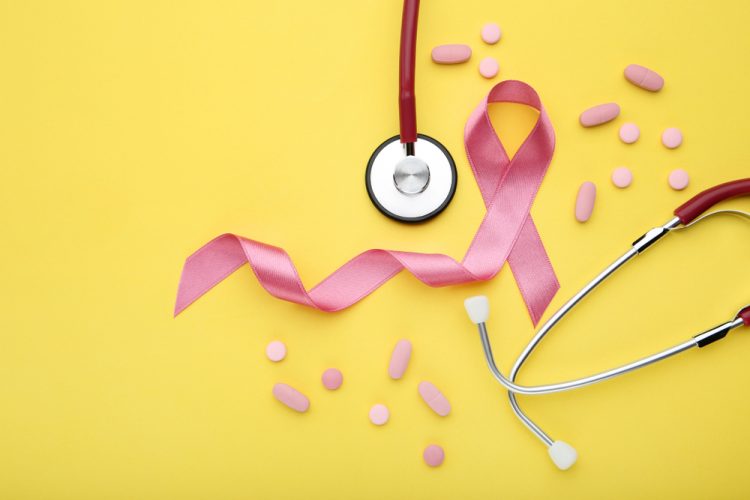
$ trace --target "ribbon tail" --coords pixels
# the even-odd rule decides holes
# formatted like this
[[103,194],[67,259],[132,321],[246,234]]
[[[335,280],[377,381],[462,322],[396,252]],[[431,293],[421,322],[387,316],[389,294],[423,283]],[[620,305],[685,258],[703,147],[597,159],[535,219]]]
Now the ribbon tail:
[[536,326],[559,289],[560,285],[546,251],[531,216],[529,216],[522,227],[516,243],[508,257],[508,261],[534,326]]

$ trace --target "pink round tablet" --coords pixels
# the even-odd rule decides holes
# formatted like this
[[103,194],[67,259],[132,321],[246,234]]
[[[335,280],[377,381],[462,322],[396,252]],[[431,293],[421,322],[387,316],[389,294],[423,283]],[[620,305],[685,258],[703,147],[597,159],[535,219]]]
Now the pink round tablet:
[[484,42],[488,44],[493,44],[497,43],[500,39],[502,35],[502,30],[497,24],[493,23],[486,23],[482,28],[481,33],[481,37]]
[[494,58],[490,57],[486,57],[480,61],[479,68],[479,73],[485,78],[490,79],[495,77],[499,71],[499,64]]
[[390,415],[388,408],[382,404],[375,404],[370,410],[369,414],[369,418],[372,423],[376,425],[381,426],[387,423],[389,419]]
[[322,378],[322,382],[325,388],[329,390],[335,390],[339,388],[343,382],[343,374],[338,369],[334,368],[329,368],[323,373]]
[[631,171],[626,167],[617,167],[612,173],[611,179],[614,185],[619,188],[626,188],[631,185],[633,179],[633,175]]
[[627,144],[631,144],[635,142],[639,139],[640,133],[639,127],[636,124],[628,122],[621,126],[619,132],[619,136],[622,141]]
[[423,458],[426,464],[431,467],[435,467],[439,466],[443,463],[445,456],[444,450],[440,446],[432,444],[426,447],[423,453]]
[[682,144],[683,138],[681,131],[677,128],[666,128],[662,134],[662,142],[664,146],[670,149],[674,149],[678,147]]
[[269,343],[266,348],[266,355],[270,360],[274,362],[278,362],[284,359],[287,353],[287,349],[284,343],[280,341],[276,340]]
[[681,169],[676,169],[669,173],[668,182],[671,188],[679,191],[685,189],[689,184],[689,174],[685,170]]

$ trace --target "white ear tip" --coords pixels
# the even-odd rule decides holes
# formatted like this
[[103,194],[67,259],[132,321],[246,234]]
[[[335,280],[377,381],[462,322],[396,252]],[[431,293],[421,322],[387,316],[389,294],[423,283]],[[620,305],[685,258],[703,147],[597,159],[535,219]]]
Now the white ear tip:
[[485,296],[475,296],[466,299],[464,303],[467,312],[472,322],[476,324],[483,323],[487,321],[489,313],[489,307],[488,298]]
[[548,451],[551,459],[560,470],[567,470],[575,464],[578,456],[576,450],[570,445],[562,441],[556,441],[551,445],[549,446]]

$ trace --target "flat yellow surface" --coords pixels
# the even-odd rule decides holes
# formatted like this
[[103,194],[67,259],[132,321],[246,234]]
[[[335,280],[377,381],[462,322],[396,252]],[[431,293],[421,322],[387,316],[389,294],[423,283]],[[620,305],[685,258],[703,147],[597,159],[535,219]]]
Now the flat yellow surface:
[[[483,215],[483,205],[463,152],[462,129],[470,111],[499,79],[523,79],[538,90],[556,127],[559,147],[532,211],[563,286],[552,307],[557,307],[646,230],[669,219],[673,208],[707,186],[748,175],[750,11],[745,1],[554,1],[424,0],[420,20],[417,83],[420,130],[445,142],[456,158],[460,179],[453,205],[435,221],[416,227],[389,222],[372,207],[362,184],[365,164],[374,147],[397,131],[396,76],[401,3],[397,1],[3,1],[0,11],[0,499],[237,499],[746,498],[750,493],[747,458],[750,435],[750,332],[738,331],[725,341],[608,383],[567,394],[522,398],[523,407],[553,436],[575,445],[581,459],[568,473],[555,470],[539,442],[519,424],[485,366],[476,333],[464,315],[463,298],[487,293],[493,305],[490,329],[499,363],[505,371],[534,331],[508,268],[491,282],[443,289],[428,288],[404,273],[348,311],[330,315],[278,300],[264,292],[245,266],[174,320],[171,313],[183,259],[221,232],[233,232],[284,247],[310,287],[355,254],[372,247],[437,252],[462,257]],[[589,374],[669,346],[729,318],[750,300],[750,227],[740,219],[720,218],[667,239],[598,291],[547,340],[521,377],[525,383],[543,383]],[[494,108],[493,117],[507,143],[517,146],[534,121],[531,112]],[[623,80],[622,69],[632,61],[660,70],[668,84],[658,95],[642,91]],[[446,42],[469,43],[475,51],[470,63],[446,68],[429,62],[430,48]],[[617,123],[583,130],[576,121],[583,108],[615,100],[624,108]],[[405,379],[395,383],[385,374],[390,351],[398,338],[412,339],[415,353]],[[270,396],[276,381],[288,382],[310,396],[312,408],[305,416],[288,411]],[[596,212],[588,224],[575,223],[572,212],[577,187],[586,179],[598,183]],[[455,408],[448,418],[437,417],[418,399],[416,386],[427,379],[442,389]],[[665,177],[676,166],[689,170],[693,182],[684,193],[668,189]],[[342,369],[346,382],[339,392],[324,391],[319,376],[330,365]],[[440,443],[448,454],[442,468],[430,469],[420,459],[428,443]],[[608,175],[619,164],[632,168],[636,182],[625,191],[613,188]],[[684,130],[685,144],[672,152],[660,146],[660,132],[670,125]],[[264,347],[272,338],[286,341],[290,355],[279,365],[264,359]],[[391,422],[380,429],[367,422],[368,408],[378,401],[391,407]],[[498,21],[505,35],[496,47],[481,43],[478,31],[486,21]],[[477,75],[477,62],[490,54],[502,63],[499,78],[488,82]],[[642,140],[630,147],[619,142],[616,129],[626,120],[641,126]],[[724,205],[750,211],[750,199]]]

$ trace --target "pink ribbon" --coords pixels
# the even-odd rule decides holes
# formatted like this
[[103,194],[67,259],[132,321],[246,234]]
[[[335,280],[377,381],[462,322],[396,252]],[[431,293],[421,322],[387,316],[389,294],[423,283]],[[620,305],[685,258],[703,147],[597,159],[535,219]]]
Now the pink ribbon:
[[[263,288],[275,297],[330,312],[347,308],[364,298],[404,268],[425,284],[435,287],[488,280],[497,274],[507,259],[532,319],[535,325],[560,287],[529,211],[553,155],[555,140],[553,128],[536,92],[527,84],[513,80],[498,83],[472,113],[465,127],[465,145],[468,158],[487,209],[486,214],[461,263],[446,255],[373,249],[360,253],[307,292],[288,254],[281,248],[228,233],[217,237],[188,257],[183,268],[174,313],[178,314],[210,289],[247,262],[251,267]],[[498,102],[510,102],[528,105],[540,111],[537,123],[513,158],[509,159],[490,121],[487,105]]]

